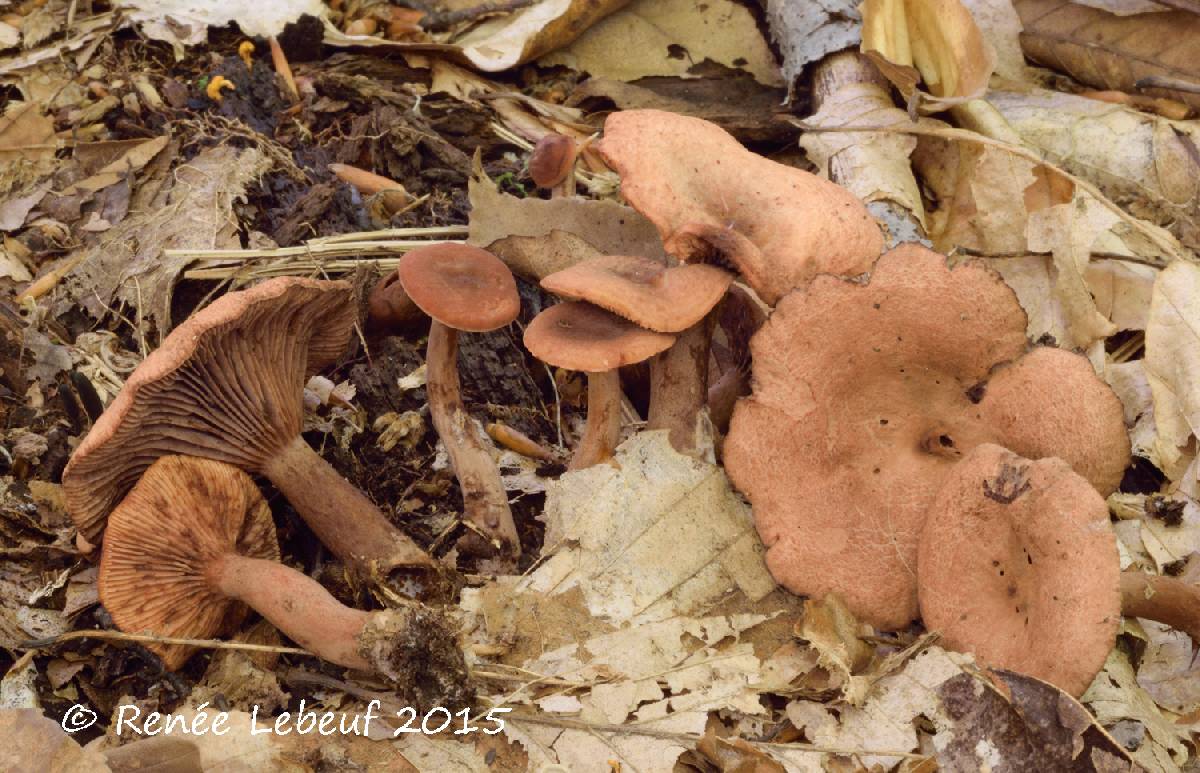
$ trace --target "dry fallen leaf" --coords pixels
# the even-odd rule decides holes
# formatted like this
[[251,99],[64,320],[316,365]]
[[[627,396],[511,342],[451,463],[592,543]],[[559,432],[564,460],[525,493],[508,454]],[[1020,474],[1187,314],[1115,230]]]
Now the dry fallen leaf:
[[783,60],[782,71],[791,97],[796,81],[808,64],[819,60],[826,55],[850,47],[861,40],[861,18],[856,0],[828,0],[819,3],[793,2],[789,0],[768,0],[766,5],[767,21],[773,41],[782,53]]
[[1155,284],[1146,329],[1145,369],[1154,398],[1154,416],[1157,429],[1157,451],[1169,476],[1182,456],[1181,447],[1185,446],[1200,427],[1200,323],[1200,267],[1186,261],[1177,261],[1161,272]]
[[235,0],[218,3],[198,3],[191,0],[118,0],[114,5],[122,10],[149,38],[169,43],[174,47],[177,58],[182,58],[184,46],[200,44],[206,41],[209,27],[219,28],[235,22],[246,35],[266,37],[279,35],[287,23],[295,21],[305,14],[323,18],[328,10],[320,0]]
[[5,740],[0,746],[0,768],[9,773],[42,773],[46,771],[80,773],[108,773],[110,769],[103,756],[94,751],[84,749],[53,720],[45,716],[37,709],[0,709],[0,737]]

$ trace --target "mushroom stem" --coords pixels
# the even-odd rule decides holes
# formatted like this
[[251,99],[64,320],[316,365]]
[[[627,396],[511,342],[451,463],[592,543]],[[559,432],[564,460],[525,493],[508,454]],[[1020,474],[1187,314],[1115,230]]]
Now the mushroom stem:
[[714,317],[710,312],[704,320],[681,333],[671,348],[651,360],[651,394],[647,425],[648,430],[669,429],[671,443],[676,450],[684,454],[694,453],[698,448],[698,417],[707,404],[708,360]]
[[369,613],[347,607],[339,602],[315,580],[278,562],[242,556],[232,552],[225,555],[210,568],[209,582],[222,594],[239,600],[255,610],[296,643],[324,660],[350,668],[371,670],[370,664],[358,651],[358,637],[369,617]]
[[293,505],[321,542],[346,564],[364,577],[372,577],[373,570],[382,574],[399,567],[432,567],[434,563],[430,556],[389,522],[381,511],[362,492],[341,476],[298,435],[264,467],[263,473]]
[[707,394],[707,402],[714,429],[722,434],[727,433],[737,399],[750,393],[750,372],[748,367],[735,365],[724,372],[715,384],[710,387]]
[[487,449],[482,434],[466,410],[462,401],[457,365],[458,331],[434,319],[430,329],[426,361],[428,402],[433,423],[446,448],[452,466],[458,478],[463,498],[465,517],[501,544],[501,552],[520,555],[520,545],[514,521],[498,470]]
[[1188,634],[1196,643],[1200,645],[1200,586],[1192,585],[1176,577],[1150,575],[1137,571],[1124,571],[1121,576],[1122,614],[1128,617],[1137,617],[1157,621]]
[[570,470],[584,469],[611,458],[619,440],[621,424],[621,393],[619,370],[588,373],[588,398],[586,427],[569,465]]

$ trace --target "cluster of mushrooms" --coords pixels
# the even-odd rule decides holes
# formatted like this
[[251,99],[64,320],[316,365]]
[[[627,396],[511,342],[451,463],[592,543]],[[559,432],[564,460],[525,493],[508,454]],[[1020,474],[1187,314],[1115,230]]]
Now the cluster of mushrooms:
[[[623,429],[622,368],[649,361],[648,429],[665,430],[680,453],[704,454],[717,438],[730,479],[751,502],[772,575],[791,592],[817,597],[836,592],[859,618],[883,630],[901,629],[919,616],[953,648],[975,653],[980,663],[1039,676],[1078,696],[1102,666],[1124,614],[1161,620],[1200,639],[1200,592],[1176,579],[1122,571],[1104,497],[1117,489],[1131,456],[1120,402],[1082,355],[1027,342],[1025,312],[999,276],[977,262],[949,266],[945,257],[915,244],[884,251],[881,233],[859,200],[827,180],[755,155],[712,123],[669,113],[639,109],[611,114],[596,150],[621,175],[623,198],[656,226],[673,264],[637,256],[598,256],[537,279],[563,301],[539,313],[524,330],[526,349],[549,365],[588,374],[587,418],[569,466],[578,470],[610,459]],[[356,318],[346,282],[277,278],[223,297],[185,321],[139,368],[75,452],[63,477],[68,506],[85,543],[103,542],[99,594],[119,628],[181,638],[204,638],[231,633],[251,607],[298,643],[331,662],[398,678],[421,672],[445,686],[466,671],[454,642],[455,631],[438,612],[412,601],[372,614],[343,606],[312,579],[281,564],[269,509],[248,473],[266,476],[350,572],[367,579],[399,569],[432,569],[436,563],[300,438],[303,384],[345,350]],[[457,372],[457,333],[492,331],[513,322],[521,308],[514,278],[502,260],[474,246],[443,244],[410,251],[369,296],[369,325],[381,333],[407,333],[428,323],[427,386],[430,415],[461,485],[467,550],[512,558],[520,554],[518,533],[487,439],[463,406]],[[538,146],[529,165],[534,180],[557,196],[570,195],[577,147],[554,135]],[[178,668],[192,651],[183,644],[153,644],[168,667]]]

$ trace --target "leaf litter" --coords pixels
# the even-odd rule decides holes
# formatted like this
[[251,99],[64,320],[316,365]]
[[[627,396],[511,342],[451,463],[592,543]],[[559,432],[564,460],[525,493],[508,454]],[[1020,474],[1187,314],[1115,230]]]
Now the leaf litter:
[[[917,625],[889,634],[862,624],[837,596],[803,600],[775,586],[749,506],[722,471],[719,441],[707,460],[675,452],[665,433],[640,429],[649,393],[645,374],[625,373],[624,440],[609,463],[563,471],[588,409],[585,380],[537,362],[520,347],[520,329],[554,300],[536,286],[541,277],[596,255],[627,254],[668,261],[660,232],[621,196],[619,178],[594,146],[610,109],[659,108],[713,119],[764,156],[828,177],[870,204],[894,242],[922,238],[955,261],[982,260],[1004,277],[1028,316],[1028,338],[1083,352],[1121,399],[1135,459],[1110,504],[1124,568],[1195,582],[1200,544],[1197,444],[1196,129],[1189,30],[1196,14],[1121,2],[1087,9],[1057,0],[884,0],[865,4],[577,2],[453,3],[279,2],[221,5],[120,1],[117,15],[54,0],[10,6],[1,20],[0,283],[5,283],[0,354],[0,634],[6,769],[25,770],[31,750],[64,769],[124,770],[168,758],[189,769],[587,770],[1053,770],[1084,763],[1094,769],[1184,770],[1194,763],[1200,714],[1195,641],[1153,621],[1128,618],[1106,664],[1080,702],[1029,676],[982,668]],[[430,419],[422,331],[389,336],[359,324],[354,352],[306,384],[303,428],[320,453],[453,573],[439,601],[461,629],[480,708],[513,708],[500,735],[392,735],[394,721],[365,736],[250,735],[251,710],[361,713],[382,683],[303,655],[264,620],[231,634],[233,649],[207,649],[173,674],[136,642],[77,636],[114,627],[99,597],[95,564],[76,544],[59,482],[67,458],[136,365],[197,307],[268,276],[347,277],[364,307],[372,284],[408,249],[462,238],[501,257],[518,277],[523,310],[516,329],[464,338],[459,367],[469,413],[486,433],[525,548],[518,564],[476,559],[455,546],[465,528],[457,479]],[[395,591],[360,587],[318,545],[283,497],[271,499],[285,560],[358,609],[391,606]],[[231,711],[229,737],[117,739],[111,728],[122,704],[194,717],[204,703]],[[578,143],[575,197],[539,193],[527,170],[533,146],[555,132]],[[391,179],[412,201],[398,212],[331,175],[329,164],[348,164]],[[77,702],[98,712],[98,727],[69,737],[56,722]],[[855,61],[842,75],[820,86],[837,51]],[[1098,58],[1080,56],[1089,28],[1106,39]],[[1159,29],[1152,51],[1127,31]],[[271,59],[273,42],[290,62],[286,76]],[[212,94],[218,74],[235,86]]]

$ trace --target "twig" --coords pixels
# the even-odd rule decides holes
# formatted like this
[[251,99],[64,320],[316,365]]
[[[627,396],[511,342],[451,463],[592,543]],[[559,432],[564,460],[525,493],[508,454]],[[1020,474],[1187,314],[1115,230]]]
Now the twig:
[[1190,93],[1200,93],[1200,83],[1196,83],[1191,81],[1185,81],[1165,76],[1153,75],[1140,79],[1134,83],[1134,87],[1139,89],[1152,88],[1156,88],[1165,89]]
[[144,643],[156,643],[188,646],[206,649],[222,649],[302,655],[316,657],[311,652],[298,648],[204,639],[195,639],[159,636],[148,634],[133,634],[112,630],[77,630],[51,637],[19,642],[16,648],[27,650],[44,649],[60,643],[77,639],[91,639],[125,641]]

